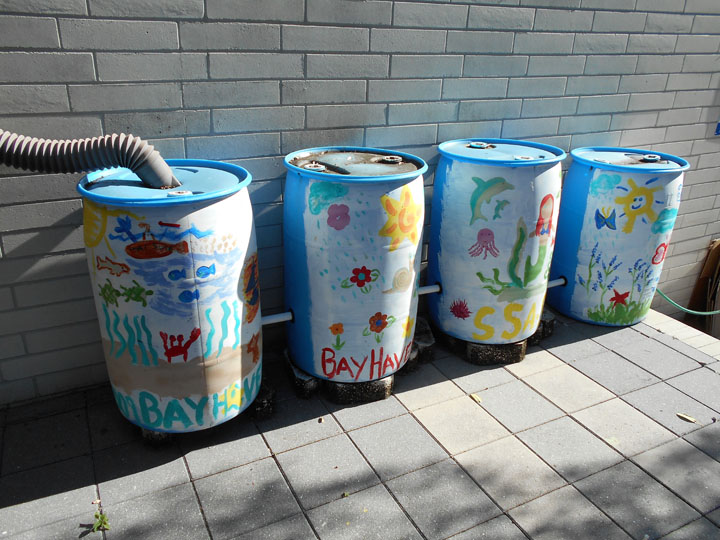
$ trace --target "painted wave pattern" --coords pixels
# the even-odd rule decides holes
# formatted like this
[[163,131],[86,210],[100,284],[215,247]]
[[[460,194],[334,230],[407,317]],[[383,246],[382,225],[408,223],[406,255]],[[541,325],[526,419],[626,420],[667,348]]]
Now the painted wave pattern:
[[214,352],[218,358],[222,352],[230,332],[231,328],[228,324],[232,315],[234,323],[232,327],[234,342],[232,346],[233,351],[241,345],[241,335],[240,331],[242,320],[242,307],[236,299],[231,306],[224,300],[220,305],[220,309],[222,313],[219,324],[220,335],[214,345],[213,344],[217,330],[216,325],[213,319],[213,308],[208,308],[204,311],[204,315],[207,322],[208,331],[205,337],[205,341],[206,347],[203,355],[207,360]]
[[118,359],[125,351],[131,356],[132,364],[137,365],[139,361],[145,366],[158,365],[158,355],[152,343],[152,335],[146,324],[145,315],[132,317],[132,325],[127,314],[121,320],[117,311],[112,310],[112,318],[106,305],[102,304],[106,334],[110,342],[109,356],[115,355]]

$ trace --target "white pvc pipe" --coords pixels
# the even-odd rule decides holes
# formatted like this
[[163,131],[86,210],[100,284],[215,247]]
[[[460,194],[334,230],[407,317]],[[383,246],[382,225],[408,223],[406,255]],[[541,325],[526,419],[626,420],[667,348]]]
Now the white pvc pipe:
[[289,311],[285,312],[261,317],[261,325],[263,326],[282,322],[293,321],[293,313]]
[[424,286],[418,288],[417,293],[419,295],[423,295],[428,294],[437,293],[441,291],[441,285],[436,283],[436,284]]
[[548,289],[560,286],[564,286],[567,284],[567,280],[564,276],[554,280],[549,281],[547,287]]

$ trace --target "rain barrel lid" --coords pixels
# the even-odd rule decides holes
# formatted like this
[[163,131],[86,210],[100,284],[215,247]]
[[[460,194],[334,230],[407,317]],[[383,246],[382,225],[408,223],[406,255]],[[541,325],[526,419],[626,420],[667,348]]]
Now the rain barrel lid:
[[668,154],[639,149],[633,149],[610,147],[586,147],[572,150],[571,155],[574,161],[604,170],[611,170],[624,172],[645,170],[649,173],[664,172],[679,172],[689,168],[689,163],[684,159]]
[[496,166],[516,167],[555,163],[564,159],[567,155],[562,149],[536,142],[507,139],[489,139],[464,139],[447,141],[439,145],[438,150],[443,156],[468,162],[479,163]]
[[291,153],[285,157],[285,164],[288,169],[297,171],[307,176],[319,179],[336,181],[384,181],[405,178],[413,178],[426,172],[428,166],[422,159],[406,153],[372,148],[356,147],[323,147],[302,150]]
[[233,194],[249,184],[251,180],[251,174],[242,167],[226,163],[206,160],[193,160],[178,159],[166,161],[182,185],[169,189],[152,188],[144,185],[137,175],[127,168],[112,168],[93,172],[83,177],[77,187],[82,196],[95,202],[125,206],[161,206],[191,203],[221,198]]

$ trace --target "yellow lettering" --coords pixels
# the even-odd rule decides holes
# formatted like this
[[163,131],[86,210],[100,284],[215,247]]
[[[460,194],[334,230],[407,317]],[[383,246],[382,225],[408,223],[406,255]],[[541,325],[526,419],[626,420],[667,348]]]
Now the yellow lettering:
[[515,312],[520,311],[524,308],[522,304],[514,303],[510,303],[505,307],[504,312],[504,316],[505,320],[513,325],[513,329],[511,332],[503,331],[501,335],[504,339],[511,339],[518,335],[522,327],[522,321],[518,318],[512,315]]
[[481,334],[472,333],[472,338],[482,341],[491,339],[494,335],[494,328],[482,322],[485,316],[495,313],[495,309],[489,306],[485,306],[477,310],[474,320],[475,327],[485,332]]
[[529,329],[533,329],[536,325],[537,321],[536,308],[536,303],[533,303],[531,308],[526,318],[525,322],[523,326],[523,332]]

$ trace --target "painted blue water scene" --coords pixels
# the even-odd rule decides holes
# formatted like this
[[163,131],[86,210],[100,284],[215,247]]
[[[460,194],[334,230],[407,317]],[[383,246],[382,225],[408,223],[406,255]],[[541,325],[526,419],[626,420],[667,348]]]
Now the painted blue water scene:
[[[262,352],[258,269],[252,209],[246,189],[240,189],[215,201],[189,204],[179,198],[143,206],[109,206],[104,198],[101,203],[84,191],[85,240],[107,365],[116,400],[121,411],[130,421],[149,429],[174,432],[191,431],[215,425],[235,416],[253,400],[259,387]],[[224,178],[230,187],[238,185],[238,176],[228,173]],[[241,168],[219,164],[234,172]]]

